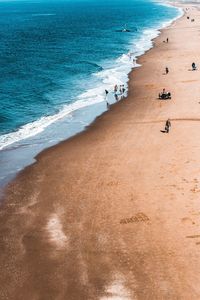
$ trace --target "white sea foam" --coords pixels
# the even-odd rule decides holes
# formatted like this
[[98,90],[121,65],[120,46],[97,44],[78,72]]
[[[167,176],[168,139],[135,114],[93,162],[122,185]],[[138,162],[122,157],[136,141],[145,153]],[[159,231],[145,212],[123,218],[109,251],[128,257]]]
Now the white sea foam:
[[[157,4],[167,7],[174,8],[175,6],[178,11],[179,9],[179,15],[175,18],[171,20],[164,23],[163,22],[164,26],[164,27],[168,26],[175,20],[181,17],[182,15],[183,17],[184,11],[181,7],[178,7],[174,4],[176,4],[175,1],[169,0],[154,0]],[[168,25],[165,25],[166,24]]]
[[125,285],[125,281],[122,276],[119,276],[119,278],[116,274],[116,279],[114,279],[112,283],[108,286],[105,292],[106,294],[106,296],[101,297],[100,300],[131,300],[129,299],[135,300],[137,299],[135,295],[131,295],[129,291],[126,287]]
[[[124,54],[120,57],[116,59],[112,67],[104,68],[103,70],[98,72],[92,75],[100,82],[93,88],[89,89],[77,97],[77,101],[65,106],[57,113],[53,115],[49,116],[45,116],[36,121],[27,124],[18,129],[17,131],[6,134],[0,136],[0,150],[6,148],[15,143],[20,141],[34,136],[44,131],[46,127],[50,126],[53,123],[64,118],[72,113],[72,112],[90,105],[102,102],[105,100],[105,88],[111,92],[112,92],[115,84],[120,85],[124,84],[127,88],[128,75],[133,67],[137,67],[140,66],[136,63],[132,63],[135,59],[143,54],[153,46],[152,40],[157,37],[160,33],[158,28],[151,28],[143,31],[141,35],[138,39],[134,40],[130,53]],[[170,21],[160,24],[159,28],[162,28],[169,26],[173,21],[183,15],[183,11],[180,9],[179,16],[175,18]],[[162,1],[162,5],[169,5],[164,3]]]
[[92,101],[89,98],[87,101],[81,100],[79,100],[69,105],[66,105],[61,111],[54,115],[50,116],[43,117],[38,120],[31,123],[29,123],[23,126],[19,129],[17,131],[6,134],[0,136],[0,150],[1,150],[7,147],[12,144],[31,137],[36,135],[44,131],[44,129],[53,123],[69,115],[74,111],[99,102],[103,100],[97,98]]
[[55,214],[54,213],[48,221],[46,228],[50,238],[50,240],[57,248],[61,249],[66,247],[68,243],[68,239],[63,230],[63,227],[60,219],[58,215]]

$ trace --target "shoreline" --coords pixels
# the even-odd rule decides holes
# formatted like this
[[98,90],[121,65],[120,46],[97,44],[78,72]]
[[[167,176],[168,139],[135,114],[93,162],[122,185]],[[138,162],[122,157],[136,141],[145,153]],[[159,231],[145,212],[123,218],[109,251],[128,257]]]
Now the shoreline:
[[[28,167],[33,165],[33,164],[37,163],[37,157],[42,153],[50,148],[55,147],[61,143],[66,141],[71,138],[82,133],[86,130],[101,117],[101,115],[109,111],[109,109],[103,108],[105,105],[105,101],[101,102],[92,104],[74,111],[75,114],[80,115],[84,112],[91,116],[82,121],[87,125],[75,124],[73,129],[71,127],[69,119],[69,133],[64,135],[59,131],[57,132],[60,136],[58,140],[55,139],[56,132],[52,136],[52,128],[57,127],[62,127],[66,120],[67,116],[59,121],[55,122],[44,130],[41,136],[41,134],[21,140],[1,150],[0,162],[2,162],[11,160],[11,164],[16,165],[15,169],[11,168],[6,165],[2,168],[2,173],[0,173],[0,201],[1,199],[1,194],[3,194],[4,190],[9,183],[16,179],[16,177]],[[172,7],[174,6],[178,9],[180,9],[180,15],[170,21],[166,21],[162,23],[161,27],[155,28],[151,28],[156,36],[149,41],[151,44],[147,50],[144,50],[144,54],[138,55],[134,54],[133,56],[136,60],[136,66],[133,66],[130,71],[127,75],[127,80],[125,84],[127,87],[126,94],[122,99],[117,102],[114,101],[114,95],[110,95],[111,97],[109,105],[111,107],[116,104],[120,101],[124,101],[128,97],[129,87],[130,74],[136,69],[142,67],[139,63],[139,59],[154,47],[154,40],[158,38],[162,34],[162,30],[164,30],[173,24],[177,20],[182,17],[184,13],[181,7],[168,3],[162,3],[163,6],[168,6]],[[17,161],[12,161],[12,157],[17,156]],[[41,145],[40,139],[47,140]],[[45,136],[45,133],[50,136],[46,139]],[[96,107],[97,113],[93,113]],[[22,158],[25,151],[25,158],[21,159]],[[28,146],[32,144],[31,148]]]
[[[2,295],[9,300],[24,299],[68,299],[72,300],[85,299],[111,299],[115,297],[122,299],[144,300],[149,299],[199,299],[200,258],[199,249],[200,212],[199,197],[200,186],[199,163],[199,89],[199,70],[190,72],[192,60],[200,67],[199,54],[199,37],[200,11],[193,6],[187,4],[191,16],[196,18],[193,24],[184,16],[162,31],[161,35],[154,40],[154,47],[138,59],[142,67],[133,70],[130,74],[128,97],[112,106],[109,112],[105,112],[83,132],[42,152],[36,158],[38,162],[23,170],[8,187],[5,201],[0,212],[0,236],[4,237],[0,242],[1,248],[0,263],[1,269]],[[159,93],[164,87],[172,93],[172,99],[162,101],[157,99]],[[167,118],[171,118],[172,126],[169,133],[162,133]],[[164,74],[166,64],[169,68],[169,75]],[[169,43],[162,42],[169,37]]]

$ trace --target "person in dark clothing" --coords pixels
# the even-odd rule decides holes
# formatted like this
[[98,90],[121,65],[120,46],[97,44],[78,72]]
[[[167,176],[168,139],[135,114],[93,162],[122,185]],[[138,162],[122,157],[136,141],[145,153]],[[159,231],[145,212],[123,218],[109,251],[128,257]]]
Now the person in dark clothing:
[[192,69],[193,71],[196,70],[196,65],[193,61],[192,65]]
[[168,67],[165,68],[166,74],[170,73],[169,72],[169,71]]
[[171,124],[170,120],[169,118],[166,122],[165,127],[165,132],[168,133],[169,133],[169,128],[170,130]]
[[118,90],[118,86],[116,84],[114,87],[114,91],[116,94]]

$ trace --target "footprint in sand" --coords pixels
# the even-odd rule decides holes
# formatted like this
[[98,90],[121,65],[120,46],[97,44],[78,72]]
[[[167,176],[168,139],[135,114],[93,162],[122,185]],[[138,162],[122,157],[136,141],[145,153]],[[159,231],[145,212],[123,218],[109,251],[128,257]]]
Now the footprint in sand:
[[200,191],[200,190],[196,184],[194,187],[194,189],[193,187],[190,191],[194,193],[199,193]]
[[185,217],[181,219],[181,222],[184,223],[190,223],[191,221],[191,219],[187,217]]
[[108,182],[107,185],[110,186],[115,186],[119,185],[119,182],[117,181],[110,181],[112,182]]
[[150,221],[150,220],[147,215],[143,214],[145,213],[139,212],[141,213],[138,213],[135,215],[129,218],[125,218],[120,220],[120,224],[136,223],[142,222],[146,222]]
[[187,182],[189,181],[184,178],[182,178],[182,181],[186,183],[189,183]]
[[191,239],[196,238],[200,238],[200,235],[189,235],[191,236],[186,236],[186,238],[190,238]]
[[192,225],[190,224],[194,225],[195,223],[192,219],[188,217],[185,217],[181,219],[181,222],[184,224],[189,224]]
[[148,88],[155,88],[155,85],[153,84],[146,84],[145,87]]
[[200,212],[192,211],[191,210],[191,214],[195,216],[199,216],[200,214]]

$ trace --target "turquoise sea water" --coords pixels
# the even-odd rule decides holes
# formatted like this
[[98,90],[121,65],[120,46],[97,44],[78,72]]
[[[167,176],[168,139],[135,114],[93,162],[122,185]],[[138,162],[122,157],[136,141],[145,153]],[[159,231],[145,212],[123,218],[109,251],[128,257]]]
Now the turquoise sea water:
[[[73,126],[80,127],[94,118],[97,110],[88,107],[95,104],[105,103],[104,90],[113,91],[114,84],[126,84],[128,74],[133,66],[133,59],[142,54],[152,46],[151,39],[158,34],[157,29],[163,27],[166,23],[175,18],[181,13],[178,9],[150,0],[51,0],[25,1],[0,1],[0,64],[1,68],[0,77],[0,151],[14,149],[27,145],[27,138],[29,147],[33,146],[36,138],[41,150],[45,135],[54,136],[54,142],[68,136],[59,133],[57,124],[64,124],[66,132],[70,127],[73,134]],[[126,25],[132,32],[119,32]],[[77,109],[86,107],[85,113],[77,113]],[[5,159],[0,156],[0,163],[4,160],[4,172],[7,168],[5,164]],[[132,53],[131,60],[127,53]],[[27,156],[25,151],[22,156]],[[100,112],[104,109],[101,107]],[[12,152],[12,156],[16,154]]]

